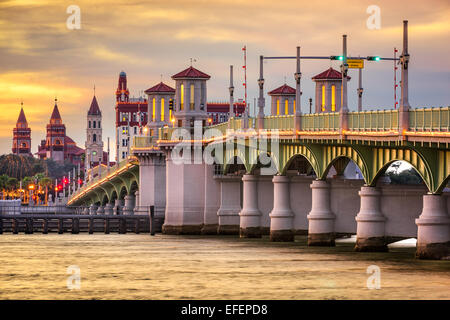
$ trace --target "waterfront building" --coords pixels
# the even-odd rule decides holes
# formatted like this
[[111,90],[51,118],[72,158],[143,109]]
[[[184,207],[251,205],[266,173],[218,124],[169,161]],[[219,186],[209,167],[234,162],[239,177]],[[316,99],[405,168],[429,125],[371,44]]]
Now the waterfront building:
[[46,135],[46,139],[41,141],[41,143],[38,147],[38,152],[36,153],[40,159],[52,159],[57,162],[61,163],[67,161],[75,165],[83,163],[81,158],[84,153],[84,149],[80,148],[76,145],[75,141],[66,135],[66,128],[62,120],[57,103],[57,99],[55,99],[55,103],[49,123],[46,128],[47,133]]
[[13,130],[13,138],[12,153],[17,155],[21,155],[32,156],[31,149],[31,128],[29,128],[24,111],[22,106],[16,125],[16,126]]

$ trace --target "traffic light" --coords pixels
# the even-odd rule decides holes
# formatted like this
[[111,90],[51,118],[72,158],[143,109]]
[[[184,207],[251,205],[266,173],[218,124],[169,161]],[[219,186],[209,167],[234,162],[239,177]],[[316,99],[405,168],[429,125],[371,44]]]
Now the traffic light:
[[173,112],[174,108],[174,101],[175,100],[171,99],[169,101],[169,110],[172,110]]
[[382,59],[378,56],[368,56],[367,59],[369,61],[379,61]]
[[330,60],[336,60],[343,61],[344,57],[342,56],[330,56]]

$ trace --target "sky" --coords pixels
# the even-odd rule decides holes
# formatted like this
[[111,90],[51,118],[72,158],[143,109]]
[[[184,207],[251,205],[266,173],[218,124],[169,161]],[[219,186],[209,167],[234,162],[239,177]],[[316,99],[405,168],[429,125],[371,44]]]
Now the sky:
[[[83,148],[86,137],[86,114],[93,96],[93,86],[103,115],[103,139],[111,138],[111,154],[114,155],[115,90],[120,72],[126,71],[131,96],[139,96],[142,91],[162,81],[174,87],[171,76],[189,66],[192,57],[194,66],[212,76],[208,84],[208,101],[228,101],[229,65],[235,65],[235,98],[243,98],[243,46],[247,45],[247,65],[248,101],[253,109],[253,99],[258,95],[259,56],[294,56],[297,46],[301,46],[302,55],[328,56],[342,54],[342,34],[348,37],[348,55],[355,56],[379,55],[385,57],[393,57],[393,47],[402,48],[402,20],[409,20],[410,84],[410,102],[413,107],[450,106],[450,2],[446,0],[375,1],[355,0],[328,1],[206,0],[156,0],[142,1],[97,0],[93,1],[77,0],[64,1],[56,0],[0,0],[0,154],[11,152],[12,132],[18,117],[22,100],[27,119],[32,131],[32,152],[36,152],[41,139],[45,139],[45,127],[49,120],[56,96],[60,112],[67,129],[67,134]],[[394,103],[393,92],[393,62],[367,62],[363,71],[363,109],[368,110],[392,107]],[[265,93],[285,83],[294,86],[295,60],[269,61],[264,64]],[[326,60],[302,60],[302,103],[304,112],[309,112],[308,97],[314,97],[314,85],[310,78],[332,66],[339,70],[338,62]],[[68,30],[66,22],[70,15],[66,11],[71,4],[80,7],[80,29]],[[352,69],[349,74],[353,79],[349,82],[349,109],[357,110],[357,71]],[[366,9],[373,4],[380,8],[380,29],[369,29],[366,24],[371,15]],[[266,114],[269,109],[269,100],[266,95]]]

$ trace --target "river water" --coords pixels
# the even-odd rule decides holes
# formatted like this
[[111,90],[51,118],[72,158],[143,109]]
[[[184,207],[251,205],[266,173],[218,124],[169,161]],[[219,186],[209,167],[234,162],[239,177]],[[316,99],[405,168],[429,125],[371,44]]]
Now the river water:
[[[236,237],[202,236],[173,236],[157,234],[154,238],[147,234],[107,235],[72,234],[26,235],[2,234],[0,238],[0,299],[450,299],[450,261],[426,261],[414,259],[414,248],[396,248],[387,253],[357,253],[352,251],[353,243],[339,243],[333,248],[306,247],[306,237],[298,237],[295,243],[272,243],[267,239],[240,239]],[[380,289],[367,289],[367,268],[372,265],[378,266],[380,271]],[[80,271],[80,288],[71,290],[67,288],[68,266],[78,266]]]

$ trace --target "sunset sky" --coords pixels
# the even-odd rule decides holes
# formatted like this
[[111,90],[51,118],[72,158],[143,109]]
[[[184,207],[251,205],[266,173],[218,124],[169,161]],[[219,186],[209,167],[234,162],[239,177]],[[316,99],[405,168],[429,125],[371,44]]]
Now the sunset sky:
[[[208,101],[224,101],[228,99],[228,79],[229,65],[235,65],[235,97],[243,97],[242,46],[248,47],[248,96],[253,108],[253,98],[257,96],[258,55],[295,55],[295,46],[302,46],[302,55],[340,55],[342,48],[342,34],[348,34],[348,54],[356,56],[378,55],[392,57],[394,45],[401,50],[402,38],[402,20],[409,19],[410,61],[410,102],[413,107],[450,105],[450,4],[449,0],[371,1],[294,1],[188,0],[140,1],[98,0],[90,1],[78,0],[64,1],[0,0],[0,108],[0,153],[11,153],[12,131],[19,114],[21,99],[32,133],[32,151],[37,152],[37,146],[45,136],[45,127],[48,122],[56,95],[67,133],[84,149],[86,116],[93,94],[94,83],[98,101],[103,113],[104,143],[109,135],[114,146],[114,93],[120,71],[126,71],[131,95],[137,97],[140,92],[158,83],[162,77],[164,83],[174,86],[171,76],[189,66],[191,58],[196,58],[195,67],[211,75],[208,85]],[[367,63],[363,72],[364,108],[368,110],[393,105],[393,62]],[[294,87],[295,60],[266,62],[265,66],[266,92],[286,82]],[[332,66],[338,70],[338,63],[327,61],[302,61],[302,104],[305,112],[309,111],[307,99],[314,96],[311,77]],[[74,4],[81,8],[81,30],[70,30],[66,28],[67,7]],[[378,5],[381,10],[381,30],[370,30],[365,26],[369,14],[365,12],[369,5]],[[357,71],[351,70],[352,79],[349,84],[349,110],[356,110]],[[269,102],[266,98],[266,113],[269,109]]]

